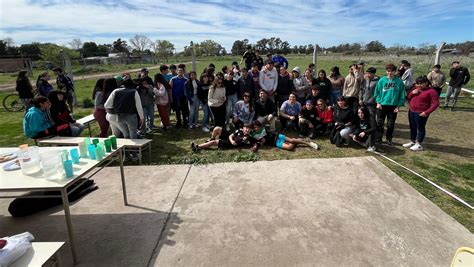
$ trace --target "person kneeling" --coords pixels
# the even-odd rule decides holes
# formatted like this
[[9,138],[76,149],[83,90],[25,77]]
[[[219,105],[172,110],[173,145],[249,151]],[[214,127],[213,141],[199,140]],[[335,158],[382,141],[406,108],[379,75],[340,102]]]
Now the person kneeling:
[[316,138],[316,129],[319,123],[318,122],[318,112],[316,108],[314,106],[312,100],[308,99],[303,107],[300,113],[299,121],[300,135],[303,136],[307,136],[312,139]]

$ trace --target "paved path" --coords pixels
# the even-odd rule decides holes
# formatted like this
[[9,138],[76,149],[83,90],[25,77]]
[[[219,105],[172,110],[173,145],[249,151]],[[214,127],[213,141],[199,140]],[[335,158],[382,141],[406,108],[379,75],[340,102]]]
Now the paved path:
[[[363,158],[311,159],[213,164],[204,166],[177,165],[125,167],[130,206],[123,206],[118,168],[112,167],[99,172],[94,179],[100,188],[73,205],[71,209],[79,250],[80,266],[295,266],[448,266],[457,248],[463,246],[474,247],[474,235],[406,183],[372,156]],[[14,219],[7,215],[8,200],[0,200],[0,227],[2,236],[29,230],[40,241],[67,241],[67,233],[62,212],[57,210],[49,211],[26,218]],[[60,252],[67,267],[70,262],[70,251],[68,245]]]

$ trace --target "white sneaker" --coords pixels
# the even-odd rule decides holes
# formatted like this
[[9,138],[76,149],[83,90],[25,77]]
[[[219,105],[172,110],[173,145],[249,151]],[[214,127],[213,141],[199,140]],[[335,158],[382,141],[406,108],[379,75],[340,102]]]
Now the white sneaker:
[[421,144],[417,143],[410,147],[410,150],[415,151],[419,151],[423,150],[423,146],[422,148]]
[[401,145],[406,148],[409,148],[413,146],[414,144],[415,146],[415,142],[411,142]]
[[202,131],[205,132],[210,132],[210,129],[207,127],[202,127]]
[[367,148],[367,151],[369,152],[373,152],[377,149],[373,146],[371,146]]
[[310,141],[309,146],[316,150],[318,150],[318,148],[319,148],[317,144],[313,142],[311,142]]

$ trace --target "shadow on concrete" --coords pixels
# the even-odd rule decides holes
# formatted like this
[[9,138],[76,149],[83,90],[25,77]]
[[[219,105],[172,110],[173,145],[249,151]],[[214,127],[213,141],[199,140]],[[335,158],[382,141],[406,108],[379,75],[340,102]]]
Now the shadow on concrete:
[[[80,265],[87,266],[145,266],[154,253],[157,242],[162,246],[175,246],[175,241],[169,238],[179,226],[180,220],[178,215],[174,213],[169,216],[168,212],[158,211],[151,213],[96,214],[71,215],[74,230],[76,247]],[[43,213],[21,218],[15,218],[8,216],[2,216],[0,222],[1,236],[7,236],[27,231],[34,235],[36,242],[48,242],[67,241],[60,251],[61,260],[64,266],[72,266],[72,255],[64,215],[60,214],[47,216]],[[164,227],[165,219],[169,217],[168,227]]]

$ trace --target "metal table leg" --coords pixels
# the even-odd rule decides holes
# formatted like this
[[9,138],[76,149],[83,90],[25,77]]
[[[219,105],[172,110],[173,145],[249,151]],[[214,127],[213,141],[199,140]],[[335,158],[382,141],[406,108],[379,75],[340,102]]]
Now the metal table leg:
[[92,137],[91,130],[91,128],[90,123],[87,124],[89,132],[89,137]]
[[140,147],[138,151],[139,151],[139,165],[142,165],[142,147]]
[[70,245],[72,253],[73,263],[76,264],[78,263],[77,254],[75,244],[75,240],[74,236],[72,223],[71,218],[69,206],[70,208],[70,206],[68,198],[68,194],[66,188],[62,188],[64,189],[61,189],[61,194],[66,221]]
[[118,158],[120,167],[120,171],[121,175],[122,185],[124,201],[124,205],[128,205],[128,203],[126,191],[125,176],[124,171],[123,160],[123,156],[122,152],[124,152],[123,148],[117,153],[119,154]]
[[151,149],[151,145],[150,143],[148,148],[149,154],[149,165],[151,165],[152,157]]

